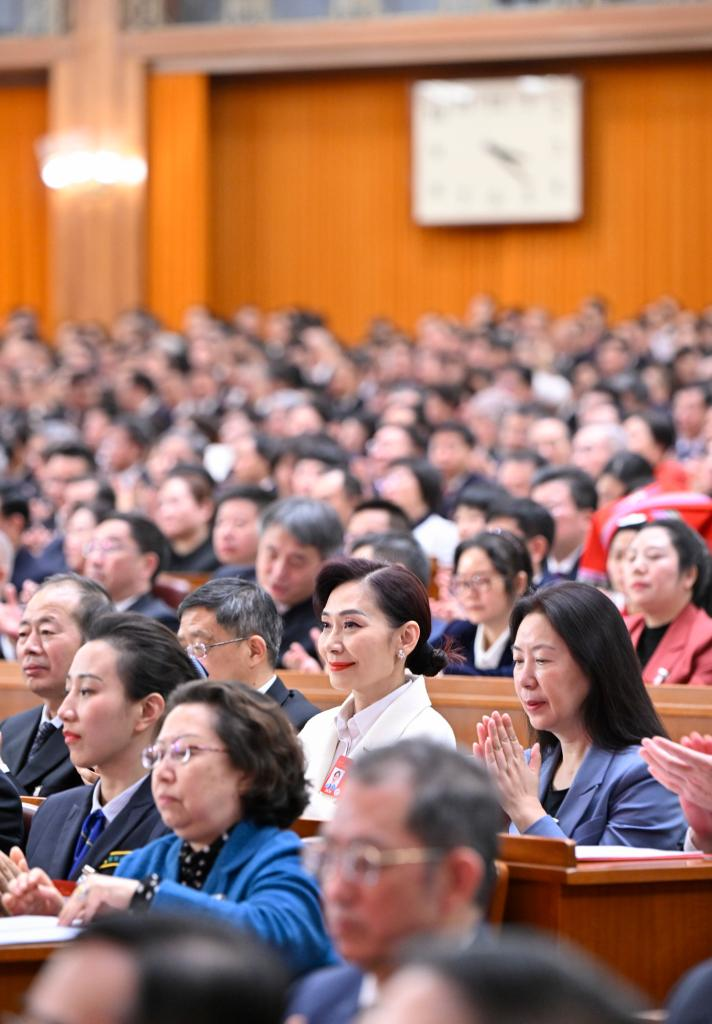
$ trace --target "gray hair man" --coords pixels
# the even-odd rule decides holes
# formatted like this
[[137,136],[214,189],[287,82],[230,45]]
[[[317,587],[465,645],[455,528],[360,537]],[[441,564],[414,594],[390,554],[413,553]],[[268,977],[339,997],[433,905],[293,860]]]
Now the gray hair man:
[[266,694],[280,706],[298,731],[320,710],[297,691],[288,689],[275,672],[283,631],[282,620],[270,595],[256,583],[239,578],[213,579],[198,588],[183,600],[178,610],[180,621],[178,637],[189,655],[198,659],[212,680],[240,681]]
[[306,978],[296,990],[291,1010],[314,1024],[350,1024],[376,997],[380,985],[395,971],[404,944],[415,938],[436,937],[455,942],[460,949],[477,942],[492,882],[501,815],[491,781],[482,765],[454,751],[419,738],[366,753],[351,766],[348,782],[324,834],[323,845],[314,849],[315,868],[322,882],[327,926],[345,965],[318,971]]
[[82,780],[72,764],[63,736],[63,723],[56,713],[65,695],[67,673],[77,650],[84,643],[88,627],[94,616],[113,609],[109,596],[100,584],[73,573],[52,575],[40,587],[27,604],[20,619],[17,643],[17,657],[29,688],[42,702],[38,707],[11,716],[0,723],[2,739],[2,770],[9,774],[21,793],[46,796],[81,784]]
[[322,564],[341,550],[343,542],[343,530],[339,517],[333,508],[324,502],[302,497],[292,497],[277,501],[266,510],[262,518],[256,563],[256,580],[271,596],[282,618],[284,630],[280,648],[278,665],[292,643],[300,643],[313,657],[315,649],[310,631],[319,627],[312,604],[315,581]]

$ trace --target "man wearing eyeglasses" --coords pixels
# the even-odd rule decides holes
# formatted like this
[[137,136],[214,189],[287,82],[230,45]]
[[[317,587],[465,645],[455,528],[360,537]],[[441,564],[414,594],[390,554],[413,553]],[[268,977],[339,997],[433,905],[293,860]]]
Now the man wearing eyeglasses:
[[132,611],[157,620],[176,632],[179,626],[175,611],[151,592],[156,576],[167,565],[169,548],[167,541],[160,529],[149,518],[133,513],[112,513],[95,527],[86,550],[85,571],[86,576],[102,584],[109,594],[117,611]]
[[189,655],[199,661],[212,680],[240,681],[267,695],[280,706],[298,732],[320,710],[297,691],[287,688],[277,675],[275,668],[282,638],[283,625],[282,620],[270,595],[255,583],[244,579],[227,577],[209,581],[185,598],[178,610],[180,621],[178,637]]
[[321,844],[313,847],[309,854],[322,886],[327,926],[337,949],[347,964],[314,972],[298,986],[290,1010],[312,1024],[350,1024],[364,1009],[377,1003],[380,987],[396,968],[403,944],[420,937],[438,937],[462,949],[482,938],[481,924],[489,893],[501,814],[489,779],[481,765],[459,753],[421,740],[411,740],[367,753],[354,764]]

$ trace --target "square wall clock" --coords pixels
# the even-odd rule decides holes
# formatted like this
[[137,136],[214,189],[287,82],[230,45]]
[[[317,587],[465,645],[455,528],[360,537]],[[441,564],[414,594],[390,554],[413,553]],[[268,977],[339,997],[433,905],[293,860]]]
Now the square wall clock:
[[458,80],[425,80],[415,83],[412,92],[412,202],[414,219],[421,225],[536,223],[576,221],[582,214],[582,83],[577,77],[568,75],[526,75],[511,77]]

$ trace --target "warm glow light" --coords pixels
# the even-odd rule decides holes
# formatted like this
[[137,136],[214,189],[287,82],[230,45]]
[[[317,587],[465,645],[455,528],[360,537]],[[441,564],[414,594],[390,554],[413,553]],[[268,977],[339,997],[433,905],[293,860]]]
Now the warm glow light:
[[45,185],[52,189],[60,189],[76,187],[123,186],[133,186],[141,184],[146,179],[147,169],[145,159],[136,155],[127,155],[105,148],[92,150],[88,148],[60,148],[51,153],[43,154],[41,161],[41,178]]

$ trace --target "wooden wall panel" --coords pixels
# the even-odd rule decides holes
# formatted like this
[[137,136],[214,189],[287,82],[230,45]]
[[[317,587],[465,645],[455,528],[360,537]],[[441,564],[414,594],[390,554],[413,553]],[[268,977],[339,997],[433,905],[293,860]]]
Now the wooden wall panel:
[[[409,327],[426,308],[461,314],[474,291],[488,289],[506,303],[543,303],[556,312],[568,311],[593,289],[610,297],[616,315],[630,315],[651,297],[669,291],[694,308],[712,300],[712,284],[708,274],[712,220],[712,62],[704,55],[531,63],[497,68],[496,73],[532,71],[575,72],[583,77],[586,99],[586,213],[575,225],[438,229],[421,229],[411,222],[409,208],[409,86],[416,77],[449,72],[436,69],[218,78],[211,85],[211,128],[210,301],[225,314],[244,301],[269,307],[295,301],[326,311],[342,336],[355,340],[373,314],[387,314]],[[494,69],[479,67],[459,74],[489,74]]]
[[148,95],[149,144],[148,219],[148,271],[146,289],[146,304],[170,327],[180,326],[186,305],[206,302],[208,287],[209,245],[208,167],[209,139],[209,81],[203,74],[157,74],[150,77]]
[[16,304],[27,304],[39,311],[42,320],[45,325],[48,309],[47,232],[47,206],[45,190],[41,182],[34,145],[47,130],[47,84],[5,84],[0,81],[0,140],[2,172],[0,176],[0,316]]

